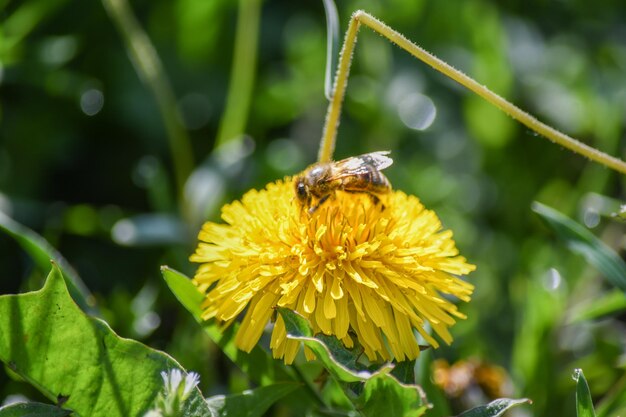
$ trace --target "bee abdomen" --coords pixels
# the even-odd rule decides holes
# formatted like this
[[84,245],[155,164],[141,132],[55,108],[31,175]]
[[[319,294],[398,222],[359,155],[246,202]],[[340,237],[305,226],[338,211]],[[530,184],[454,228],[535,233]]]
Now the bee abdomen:
[[368,177],[368,181],[373,185],[377,187],[381,187],[385,189],[390,188],[390,184],[387,178],[380,171],[376,170],[373,170],[367,173]]
[[378,193],[385,193],[391,190],[391,186],[387,178],[383,174],[376,170],[369,170],[369,171],[356,175],[344,178],[341,189],[351,192]]

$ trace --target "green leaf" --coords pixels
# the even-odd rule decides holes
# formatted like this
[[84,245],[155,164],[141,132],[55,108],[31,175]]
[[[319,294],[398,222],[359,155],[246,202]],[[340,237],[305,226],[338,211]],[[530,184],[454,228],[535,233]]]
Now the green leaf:
[[275,402],[299,388],[299,384],[289,383],[279,383],[251,390],[247,390],[240,394],[236,394],[225,396],[221,395],[208,398],[207,402],[213,414],[217,416],[240,417],[253,417],[262,416]]
[[288,334],[294,338],[311,338],[313,334],[308,321],[304,317],[297,313],[289,309],[281,307],[278,307],[277,310],[281,316],[285,324],[286,329]]
[[396,364],[394,368],[390,373],[401,382],[405,384],[415,384],[415,366],[416,360],[410,361],[403,361]]
[[70,410],[65,410],[56,406],[39,403],[30,402],[28,403],[18,403],[0,407],[0,417],[60,417],[69,416],[72,411]]
[[384,368],[370,377],[365,383],[363,391],[357,401],[359,407],[359,411],[365,416],[377,417],[380,416],[395,416],[418,417],[424,414],[428,408],[422,391],[417,385],[405,385],[398,382],[395,378],[388,374],[389,368]]
[[563,239],[570,250],[581,255],[593,266],[602,273],[609,282],[626,293],[626,263],[610,248],[597,238],[587,229],[561,213],[549,207],[534,201],[532,208],[538,214],[549,224],[559,237]]
[[573,379],[577,381],[576,392],[576,401],[577,417],[597,417],[594,409],[588,384],[581,369],[576,369],[574,372]]
[[364,367],[356,362],[361,354],[361,352],[356,349],[347,349],[342,342],[335,337],[330,335],[319,334],[314,337],[323,343],[331,353],[334,360],[345,367],[355,371],[368,370]]
[[571,323],[583,321],[594,320],[624,312],[626,309],[626,296],[621,290],[614,290],[599,298],[591,300],[589,303],[585,303],[585,305],[577,306],[573,312],[569,321]]
[[458,417],[498,417],[503,415],[503,413],[514,406],[526,403],[533,403],[528,399],[513,399],[502,398],[493,401],[486,405],[477,407],[466,411],[460,414]]
[[[69,295],[59,268],[54,265],[42,290],[25,294],[0,296],[0,359],[13,371],[32,384],[53,401],[60,395],[68,398],[65,405],[80,415],[94,417],[117,417],[140,416],[150,409],[156,396],[164,388],[160,372],[176,368],[182,369],[176,361],[166,354],[152,349],[135,341],[121,338],[114,333],[104,321],[90,317],[78,308]],[[198,417],[210,415],[209,408],[196,387],[184,405],[184,415]]]
[[191,281],[187,276],[167,266],[162,266],[161,270],[163,278],[174,295],[178,300],[192,315],[198,321],[204,322],[201,317],[202,311],[200,306],[204,298],[204,296]]
[[[427,405],[424,394],[420,387],[416,385],[406,385],[399,382],[391,373],[394,367],[389,364],[383,366],[375,373],[348,368],[348,364],[356,364],[356,360],[350,357],[349,351],[335,338],[310,336],[312,332],[306,319],[291,310],[284,308],[277,308],[278,312],[285,322],[287,334],[289,338],[301,341],[316,354],[317,358],[337,381],[341,382],[346,395],[364,416],[420,416],[426,411]],[[413,362],[400,366],[399,374],[405,374],[407,368],[412,368]],[[340,346],[335,343],[327,345],[328,341],[336,341]],[[355,390],[360,395],[355,398]]]
[[276,382],[297,380],[291,371],[283,363],[272,358],[270,354],[258,345],[249,353],[238,350],[234,343],[234,338],[238,325],[234,324],[224,331],[214,320],[207,321],[202,319],[200,306],[205,296],[193,285],[190,279],[183,274],[164,265],[161,269],[164,279],[172,292],[180,302],[202,326],[213,342],[217,344],[226,355],[245,373],[254,381],[261,385],[267,385]]
[[338,380],[344,382],[356,382],[365,381],[369,373],[359,373],[355,370],[350,369],[335,358],[327,345],[320,340],[311,336],[312,332],[306,319],[289,309],[278,307],[277,310],[284,321],[288,338],[301,341],[310,349],[315,353],[317,357],[328,371]]
[[50,269],[51,259],[58,265],[62,272],[67,286],[72,297],[83,310],[91,314],[97,314],[95,307],[95,300],[84,283],[76,272],[57,250],[52,247],[44,238],[30,229],[16,222],[0,211],[0,230],[16,240],[23,250],[28,253],[42,273],[47,273]]

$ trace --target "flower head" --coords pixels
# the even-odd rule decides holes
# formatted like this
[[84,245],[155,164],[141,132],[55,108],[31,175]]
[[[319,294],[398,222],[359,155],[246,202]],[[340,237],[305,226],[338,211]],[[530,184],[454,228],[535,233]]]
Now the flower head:
[[160,373],[163,380],[163,391],[155,398],[155,406],[142,416],[144,417],[172,417],[181,415],[183,405],[199,382],[199,375],[193,371],[185,374],[179,369],[174,368]]
[[181,401],[185,401],[189,396],[194,388],[199,384],[199,374],[194,372],[190,372],[185,375],[183,375],[182,371],[178,369],[172,369],[167,372],[161,372],[161,376],[164,384],[164,391],[166,396],[180,395]]
[[[245,310],[245,314],[236,336],[236,346],[248,352],[256,345],[273,313],[273,307],[280,306],[294,310],[307,318],[316,332],[333,335],[351,348],[357,340],[371,361],[395,359],[399,361],[417,358],[420,349],[414,334],[416,329],[430,345],[437,347],[439,342],[424,329],[427,323],[446,344],[453,341],[448,329],[459,318],[465,318],[443,294],[451,295],[468,302],[474,286],[458,278],[476,269],[458,254],[451,231],[444,231],[436,214],[423,206],[417,198],[398,191],[391,192],[382,204],[374,204],[369,195],[339,192],[310,215],[295,201],[293,179],[268,184],[262,191],[251,190],[240,199],[223,207],[222,218],[226,224],[206,223],[199,234],[200,243],[191,260],[200,264],[193,282],[206,294],[203,317],[230,324]],[[287,339],[284,322],[279,316],[273,328],[270,346],[274,356],[290,364],[298,352],[299,342]]]

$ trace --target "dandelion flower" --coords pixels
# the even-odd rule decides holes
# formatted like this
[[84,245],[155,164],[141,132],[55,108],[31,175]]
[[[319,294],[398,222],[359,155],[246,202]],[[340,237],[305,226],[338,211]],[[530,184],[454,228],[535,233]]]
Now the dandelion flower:
[[[458,254],[450,230],[444,230],[436,214],[424,207],[416,197],[395,190],[385,197],[384,208],[366,195],[340,191],[311,214],[301,208],[295,197],[293,179],[267,184],[264,190],[247,192],[241,200],[223,206],[222,217],[225,224],[206,223],[199,234],[200,242],[191,260],[200,264],[193,281],[206,296],[202,306],[204,319],[215,319],[228,326],[244,312],[235,342],[238,348],[248,352],[257,344],[276,306],[292,309],[308,319],[315,333],[333,335],[349,348],[358,343],[371,361],[415,359],[420,351],[414,329],[434,348],[440,344],[426,329],[427,323],[440,339],[449,344],[453,340],[448,328],[464,316],[444,294],[468,302],[474,287],[460,278],[476,268]],[[272,331],[270,346],[275,358],[283,358],[286,364],[292,363],[299,349],[299,342],[286,338],[285,323],[278,317]]]

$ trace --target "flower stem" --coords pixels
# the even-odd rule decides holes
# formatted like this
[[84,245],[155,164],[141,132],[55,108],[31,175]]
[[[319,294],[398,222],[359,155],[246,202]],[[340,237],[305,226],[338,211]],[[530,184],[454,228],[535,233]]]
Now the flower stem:
[[337,129],[338,127],[342,104],[345,94],[354,48],[356,44],[357,37],[360,24],[359,20],[355,18],[356,12],[350,21],[349,25],[340,54],[339,63],[332,93],[332,97],[328,109],[325,122],[322,140],[318,156],[318,162],[327,162],[331,160],[334,152]]
[[338,70],[335,81],[335,93],[329,106],[319,155],[319,162],[327,162],[332,158],[341,108],[344,97],[351,59],[356,41],[359,25],[363,24],[385,37],[393,43],[433,68],[466,87],[532,130],[552,141],[562,146],[621,173],[626,174],[626,162],[602,152],[579,141],[545,124],[466,75],[423,49],[410,41],[405,37],[366,12],[360,10],[354,13],[351,19],[342,50]]
[[249,112],[257,60],[257,50],[261,0],[239,0],[236,32],[233,61],[232,65],[228,92],[224,114],[221,120],[215,146],[217,147],[244,133],[246,122]]
[[167,78],[162,64],[150,40],[137,21],[129,5],[127,0],[102,0],[104,7],[117,27],[126,45],[127,51],[140,78],[151,91],[155,98],[161,114],[167,132],[174,165],[175,175],[178,191],[182,195],[185,182],[193,167],[193,157],[189,137],[181,124],[174,94]]

